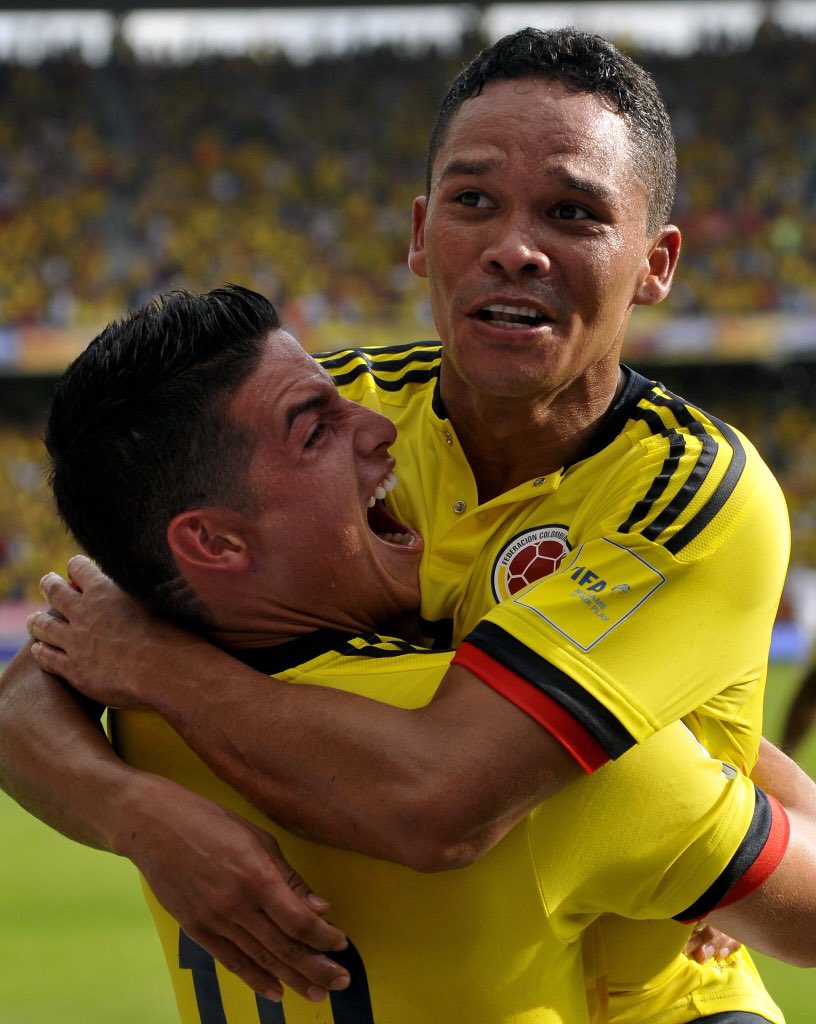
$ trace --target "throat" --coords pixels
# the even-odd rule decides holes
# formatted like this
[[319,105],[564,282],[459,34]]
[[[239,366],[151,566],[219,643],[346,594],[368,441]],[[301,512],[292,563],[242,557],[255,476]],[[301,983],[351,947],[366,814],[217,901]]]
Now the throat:
[[467,424],[461,431],[457,426],[457,435],[475,480],[479,503],[482,504],[536,477],[542,477],[559,470],[567,461],[564,457],[565,447],[561,440],[543,424],[527,423],[518,430],[509,430],[506,422],[497,430],[482,429],[480,425]]

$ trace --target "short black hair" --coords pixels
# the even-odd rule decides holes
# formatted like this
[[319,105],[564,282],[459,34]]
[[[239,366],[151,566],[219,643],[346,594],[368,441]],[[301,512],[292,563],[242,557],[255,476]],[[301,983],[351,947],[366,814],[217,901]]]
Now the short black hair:
[[489,82],[537,77],[553,79],[574,92],[600,94],[610,103],[626,124],[632,143],[633,165],[650,192],[647,230],[651,233],[670,220],[676,189],[676,149],[670,118],[653,76],[603,37],[569,28],[544,31],[528,27],[506,36],[476,55],[454,80],[442,102],[431,134],[426,167],[426,191],[430,195],[434,161],[445,140],[451,120],[465,100],[478,96]]
[[250,512],[254,503],[245,478],[257,438],[229,421],[228,401],[257,367],[268,335],[282,326],[275,306],[260,294],[233,284],[199,294],[180,289],[160,296],[108,325],[69,366],[57,385],[46,424],[45,443],[50,459],[49,477],[59,514],[80,545],[125,590],[148,601],[157,612],[198,629],[210,625],[209,616],[180,577],[166,539],[169,520],[186,509],[219,503]]

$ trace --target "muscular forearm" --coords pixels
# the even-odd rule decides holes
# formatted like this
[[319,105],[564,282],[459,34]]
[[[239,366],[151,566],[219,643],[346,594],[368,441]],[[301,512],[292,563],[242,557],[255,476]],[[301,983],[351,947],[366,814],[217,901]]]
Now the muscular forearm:
[[171,669],[175,681],[158,686],[147,681],[156,677],[143,656],[140,671],[148,701],[214,770],[280,824],[311,837],[403,863],[424,871],[465,864],[495,843],[521,815],[579,773],[569,755],[539,726],[460,667],[450,668],[435,698],[427,707],[407,710],[338,690],[272,681],[213,648],[185,646],[183,675],[169,648],[152,652],[148,659]]
[[[65,618],[38,615],[31,624],[40,665],[67,678],[88,695],[113,706],[155,708],[221,777],[282,825],[316,839],[430,870],[468,862],[498,840],[521,815],[581,773],[566,750],[532,719],[458,665],[448,669],[428,706],[409,710],[336,689],[272,681],[199,638],[160,621],[120,592],[85,559],[73,559],[75,588],[51,574],[43,581],[48,598]],[[382,677],[383,694],[389,695],[389,675]]]
[[31,658],[27,648],[18,653],[0,680],[0,786],[31,813],[67,836],[86,845],[118,853],[122,835],[122,815],[127,803],[126,796],[137,781],[137,774],[116,757],[93,710],[57,678],[41,671]]

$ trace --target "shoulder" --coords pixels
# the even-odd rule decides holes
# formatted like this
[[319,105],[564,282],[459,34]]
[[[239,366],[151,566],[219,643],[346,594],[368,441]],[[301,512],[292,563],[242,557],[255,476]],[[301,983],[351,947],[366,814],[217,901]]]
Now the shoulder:
[[338,644],[318,657],[301,665],[286,675],[286,681],[326,686],[351,692],[400,707],[418,707],[428,702],[433,696],[449,666],[452,651],[432,651],[400,639],[373,633],[365,633]]
[[[348,348],[329,353],[318,354],[315,358],[331,375],[342,392],[353,392],[367,388],[386,393],[395,393],[433,383],[438,379],[441,354],[441,346],[438,342],[428,341],[400,345],[365,348]],[[347,397],[356,397],[353,393]]]
[[672,554],[690,553],[692,542],[709,541],[715,546],[730,530],[750,518],[754,528],[763,527],[786,530],[787,514],[780,486],[752,443],[734,426],[652,381],[628,410],[628,419],[622,433],[628,443],[622,466],[628,467],[619,479],[627,484],[631,504],[619,527],[621,534],[636,533],[664,545]]

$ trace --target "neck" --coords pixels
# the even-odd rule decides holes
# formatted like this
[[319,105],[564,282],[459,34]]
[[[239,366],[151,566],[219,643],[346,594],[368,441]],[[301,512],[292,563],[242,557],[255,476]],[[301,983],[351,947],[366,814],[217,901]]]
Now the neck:
[[[392,620],[374,622],[363,616],[348,613],[341,609],[327,608],[315,611],[307,611],[293,607],[284,606],[262,594],[251,593],[251,586],[233,589],[232,600],[228,599],[222,581],[219,590],[200,594],[210,612],[214,625],[209,634],[212,640],[221,646],[236,649],[268,647],[285,643],[323,629],[355,635],[374,631],[412,641],[419,636],[418,612],[412,611]],[[206,581],[201,581],[199,591],[209,589]]]
[[230,627],[222,628],[217,626],[210,632],[210,638],[219,646],[230,649],[246,649],[270,647],[286,643],[313,632],[320,627],[305,627],[299,631],[286,627],[278,629],[274,623],[264,627],[248,628]]
[[475,478],[480,504],[538,476],[546,476],[575,460],[587,446],[611,408],[625,383],[625,376],[616,364],[613,373],[592,382],[580,377],[554,393],[531,398],[497,397],[478,393],[445,371],[444,363],[440,384],[445,407]]

